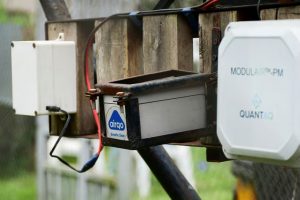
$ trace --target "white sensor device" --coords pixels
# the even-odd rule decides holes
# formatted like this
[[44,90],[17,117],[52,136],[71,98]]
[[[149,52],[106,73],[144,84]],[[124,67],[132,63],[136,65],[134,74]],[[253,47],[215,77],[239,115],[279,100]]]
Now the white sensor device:
[[15,41],[11,43],[12,72],[13,100],[13,107],[15,110],[16,114],[33,116],[36,115],[49,114],[45,106],[57,106],[71,113],[76,112],[76,56],[75,43],[72,41],[66,41],[54,40],[52,41]]
[[276,21],[238,22],[230,23],[226,29],[225,35],[219,47],[218,76],[218,90],[217,135],[222,145],[225,154],[228,158],[239,159],[245,159],[290,166],[300,166],[300,54],[300,20],[280,20]]

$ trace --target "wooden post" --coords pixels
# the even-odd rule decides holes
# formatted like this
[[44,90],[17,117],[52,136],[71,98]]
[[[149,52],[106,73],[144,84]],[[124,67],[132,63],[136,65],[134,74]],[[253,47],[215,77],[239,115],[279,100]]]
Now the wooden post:
[[[173,15],[151,16],[147,16],[143,17],[143,51],[144,73],[151,73],[163,70],[174,69],[193,71],[193,38],[192,31],[188,24],[182,16],[171,14]],[[186,179],[174,164],[161,145],[138,150],[138,152],[145,161],[168,194],[171,199],[200,199],[196,192]]]
[[97,82],[106,82],[114,80],[120,79],[131,76],[138,75],[143,73],[142,54],[142,32],[128,19],[115,19],[105,23],[98,31],[96,34],[96,52],[97,74]]
[[[49,23],[46,28],[47,36],[47,40],[52,40],[56,39],[59,33],[64,33],[65,40],[75,41],[76,45],[76,53],[77,61],[76,59],[77,77],[77,113],[72,115],[72,120],[70,125],[66,132],[66,136],[78,136],[96,134],[97,132],[96,126],[94,122],[92,112],[89,104],[88,99],[84,94],[86,92],[84,76],[83,53],[88,35],[94,27],[94,20],[89,20],[91,21],[57,22]],[[50,117],[50,135],[58,135],[64,124],[64,121],[61,120],[59,116],[54,115]],[[94,68],[90,67],[90,79],[93,84],[93,69]],[[92,66],[92,56],[90,53],[90,66]]]
[[[125,78],[131,76],[138,75],[143,73],[142,54],[142,33],[129,19],[113,19],[115,20],[109,21],[105,24],[97,31],[95,39],[97,71],[97,82],[108,82],[114,80]],[[132,165],[131,157],[126,150],[118,150],[119,156],[120,156],[119,161],[118,169],[119,172],[117,181],[119,185],[118,199],[123,200],[130,199],[130,194],[132,190],[132,186],[129,184],[126,185],[127,181],[132,177],[132,172],[129,170]],[[125,168],[126,173],[123,172]],[[98,24],[99,20],[95,23]]]
[[230,12],[211,13],[199,14],[199,35],[200,57],[200,72],[203,73],[209,73],[213,71],[212,60],[213,60],[212,55],[212,33],[213,29],[219,29],[221,32],[222,37],[224,35],[224,31],[229,22],[236,21],[237,19],[237,12],[235,11],[228,11]]
[[192,32],[189,26],[183,17],[175,14],[170,15],[154,16],[147,16],[143,17],[143,47],[144,69],[144,73],[150,73],[170,69],[179,69],[184,70],[193,71],[193,39]]
[[[216,70],[212,62],[217,62],[217,58],[218,52],[217,54],[218,43],[224,35],[224,31],[226,27],[229,23],[233,21],[237,21],[237,11],[229,11],[227,12],[213,13],[209,13],[199,14],[199,45],[200,51],[199,49],[200,57],[200,73],[210,73]],[[213,135],[214,136],[209,136],[200,138],[201,145],[211,145],[218,146],[219,142],[217,136]],[[214,31],[218,31],[219,37],[219,41],[214,41],[213,34]],[[216,112],[215,114],[216,109],[212,109],[206,112],[214,112],[212,113],[207,113],[210,115],[215,116],[215,119],[209,119],[215,121],[216,119]],[[213,45],[217,45],[214,48],[216,48],[216,52],[213,53],[213,49]],[[208,121],[207,123],[211,124],[217,122]]]

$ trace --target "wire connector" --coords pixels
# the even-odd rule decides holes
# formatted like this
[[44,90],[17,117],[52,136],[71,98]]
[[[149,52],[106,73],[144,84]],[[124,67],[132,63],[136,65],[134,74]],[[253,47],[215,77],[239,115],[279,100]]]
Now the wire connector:
[[46,106],[46,110],[48,110],[50,112],[60,112],[61,110],[61,108],[56,106]]
[[99,155],[100,154],[95,154],[82,168],[80,171],[80,173],[82,173],[87,171],[94,166],[98,159]]

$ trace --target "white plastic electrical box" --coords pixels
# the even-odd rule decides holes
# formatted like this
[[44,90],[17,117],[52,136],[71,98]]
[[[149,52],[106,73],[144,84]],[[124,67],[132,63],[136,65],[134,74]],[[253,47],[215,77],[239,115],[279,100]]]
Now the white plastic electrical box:
[[49,114],[45,106],[57,106],[66,111],[72,113],[76,112],[76,60],[75,43],[72,41],[14,41],[11,45],[12,73],[13,99],[13,107],[15,110],[16,114],[25,115],[34,115]]
[[217,123],[217,132],[225,154],[228,158],[247,159],[279,164],[283,164],[289,166],[300,166],[300,54],[300,20],[284,20],[280,21],[238,22],[229,24],[224,37],[219,48],[218,75],[218,100]]

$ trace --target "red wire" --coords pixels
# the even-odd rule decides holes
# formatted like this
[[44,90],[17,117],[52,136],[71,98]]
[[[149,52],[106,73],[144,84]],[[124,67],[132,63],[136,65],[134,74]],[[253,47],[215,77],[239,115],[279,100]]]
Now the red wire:
[[[103,148],[101,133],[101,131],[100,120],[96,109],[93,109],[93,114],[97,127],[99,141],[99,145],[97,154],[100,155],[101,152]],[[90,99],[90,103],[92,104],[93,103]]]
[[220,0],[212,0],[208,1],[201,6],[201,8],[205,10],[211,7],[219,1]]
[[85,80],[88,92],[89,90],[90,92],[91,86],[89,76],[89,60],[88,58],[89,50],[91,47],[91,41],[88,41],[88,44],[85,50]]
[[[89,101],[92,109],[94,119],[97,127],[97,131],[99,140],[99,145],[97,154],[100,155],[101,152],[103,148],[101,132],[101,129],[100,120],[95,106],[92,105],[96,102],[92,100],[91,100]],[[89,54],[89,50],[91,49],[92,45],[92,41],[91,39],[88,43],[87,47],[85,50],[85,80],[88,92],[89,91],[91,90],[91,85],[89,75],[89,58],[88,60]]]
[[[90,50],[92,46],[92,42],[93,38],[91,38],[88,42],[87,46],[85,50],[85,80],[88,92],[89,91],[91,90],[91,85],[89,75],[89,58],[88,60],[89,54],[89,50]],[[99,140],[98,154],[99,156],[103,148],[101,132],[101,128],[100,121],[96,108],[92,105],[95,103],[93,100],[90,100],[90,104],[92,109],[94,119],[97,126],[97,127],[98,136]],[[211,0],[202,4],[201,7],[204,10],[209,8],[218,2],[220,0]]]

